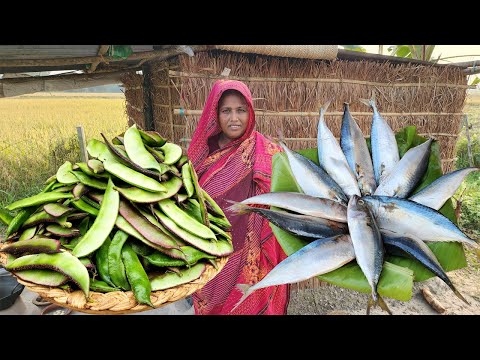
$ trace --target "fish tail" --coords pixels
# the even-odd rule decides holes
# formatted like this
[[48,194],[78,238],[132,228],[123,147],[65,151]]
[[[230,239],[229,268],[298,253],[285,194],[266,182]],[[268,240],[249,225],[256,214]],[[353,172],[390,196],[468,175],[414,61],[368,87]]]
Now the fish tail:
[[247,284],[236,284],[236,288],[242,293],[242,297],[239,300],[230,311],[231,312],[235,310],[250,294],[250,292],[248,291],[251,286]]
[[225,209],[233,212],[237,214],[244,214],[250,211],[251,211],[251,207],[245,204],[231,200],[227,200],[229,199],[225,200],[226,201],[233,204]]
[[450,287],[457,297],[460,299],[468,305],[470,305],[470,304],[460,292],[452,285],[451,287],[450,285]]
[[381,309],[385,311],[389,314],[392,315],[392,313],[388,306],[381,296],[377,293],[372,292],[367,305],[367,310],[366,314],[369,315],[370,313],[370,309],[375,306],[379,305]]
[[367,304],[366,315],[370,315],[370,311],[371,307],[375,305],[375,302],[371,296],[370,296]]
[[374,110],[376,110],[376,106],[375,93],[373,92],[371,97],[370,99],[360,98],[359,101],[366,105],[370,107]]
[[390,315],[392,315],[392,313],[388,306],[381,296],[378,294],[377,293],[378,297],[378,301],[377,302],[381,309],[385,311]]
[[323,117],[328,108],[331,103],[333,99],[333,98],[327,101],[322,105],[321,106],[319,111],[320,115],[320,117]]

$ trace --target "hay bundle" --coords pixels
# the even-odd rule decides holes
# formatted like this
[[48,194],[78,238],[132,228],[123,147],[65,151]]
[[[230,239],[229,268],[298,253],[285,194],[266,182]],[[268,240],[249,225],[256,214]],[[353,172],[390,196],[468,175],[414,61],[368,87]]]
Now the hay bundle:
[[[253,96],[257,122],[257,130],[266,135],[277,136],[277,129],[281,129],[288,145],[293,150],[316,147],[318,112],[321,105],[332,99],[325,118],[334,135],[339,138],[344,102],[350,103],[350,110],[366,137],[370,135],[372,111],[358,100],[362,98],[369,98],[375,93],[378,110],[395,132],[407,125],[415,125],[419,134],[432,137],[439,141],[444,173],[454,169],[455,146],[462,119],[462,112],[466,97],[467,79],[460,68],[430,65],[381,63],[367,60],[355,61],[339,60],[333,61],[302,59],[247,54],[220,50],[197,53],[193,58],[183,55],[152,65],[152,85],[153,112],[155,129],[174,142],[187,149],[213,82],[223,77],[224,68],[230,69],[229,78],[244,81],[250,88]],[[138,90],[138,78],[132,75],[124,84],[129,119],[143,127],[144,121],[136,108],[142,104],[143,92]],[[294,289],[318,286],[318,280],[299,283]]]
[[143,76],[132,72],[128,72],[122,76],[121,80],[124,85],[125,89],[126,107],[125,107],[128,120],[128,126],[130,127],[135,123],[142,128],[145,126],[144,109],[143,105],[144,101],[143,94]]

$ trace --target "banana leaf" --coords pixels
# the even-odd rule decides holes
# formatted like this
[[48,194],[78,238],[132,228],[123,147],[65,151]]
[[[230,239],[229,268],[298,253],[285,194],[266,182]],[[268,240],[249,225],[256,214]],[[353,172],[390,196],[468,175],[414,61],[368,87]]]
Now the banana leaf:
[[[403,301],[409,300],[412,295],[413,281],[423,281],[434,276],[432,272],[426,269],[421,263],[414,259],[387,254],[383,271],[377,289],[380,295]],[[365,277],[356,262],[353,261],[329,273],[317,276],[322,280],[337,286],[367,293],[371,291]],[[465,255],[462,244],[451,242],[428,242],[427,244],[433,251],[445,271],[450,271],[467,266]],[[285,153],[281,152],[274,155],[272,162],[272,173],[271,192],[287,191],[302,192],[295,180],[290,168]],[[420,190],[442,175],[441,160],[438,143],[433,142],[427,171],[415,191]],[[272,229],[279,243],[288,256],[306,245],[307,241],[291,234],[271,224]],[[418,135],[414,126],[407,126],[399,131],[396,136],[400,157],[409,149],[427,140]],[[456,221],[452,203],[450,199],[439,211],[451,220]],[[297,151],[301,154],[318,164],[317,148],[311,148]]]

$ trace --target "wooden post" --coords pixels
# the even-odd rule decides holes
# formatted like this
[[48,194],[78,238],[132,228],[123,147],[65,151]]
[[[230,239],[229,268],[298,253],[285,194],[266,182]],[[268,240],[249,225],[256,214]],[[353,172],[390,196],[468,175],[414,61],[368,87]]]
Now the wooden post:
[[152,90],[151,77],[151,68],[149,64],[142,65],[143,81],[144,108],[145,126],[145,130],[155,130],[155,126],[153,116],[152,101],[151,94]]
[[465,126],[465,128],[467,140],[467,149],[468,153],[469,165],[471,167],[473,167],[473,160],[471,148],[471,142],[469,134],[469,127],[468,120],[468,116],[466,113],[464,116]]
[[77,131],[77,134],[79,142],[81,159],[82,159],[82,162],[87,162],[88,160],[88,153],[86,147],[86,141],[85,134],[83,126],[78,126],[76,127]]

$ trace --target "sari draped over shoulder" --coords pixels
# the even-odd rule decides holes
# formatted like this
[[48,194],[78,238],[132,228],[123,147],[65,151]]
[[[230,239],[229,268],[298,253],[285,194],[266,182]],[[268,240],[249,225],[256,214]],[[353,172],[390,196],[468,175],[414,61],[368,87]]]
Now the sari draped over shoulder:
[[[236,284],[246,284],[253,285],[259,281],[281,261],[287,257],[274,235],[267,220],[256,213],[236,215],[226,209],[231,205],[227,200],[241,201],[252,196],[270,191],[272,164],[272,156],[282,149],[255,130],[255,117],[250,90],[243,82],[232,80],[219,80],[214,85],[210,93],[188,150],[188,154],[198,175],[200,185],[217,203],[222,208],[232,225],[232,238],[234,250],[224,268],[201,289],[192,295],[196,314],[224,315],[229,314],[246,315],[269,314],[286,314],[289,298],[289,285],[272,286],[254,291],[232,313],[231,311],[242,295]],[[217,104],[223,92],[229,89],[239,90],[247,101],[249,109],[249,122],[243,136],[233,141],[223,148],[210,151],[209,140],[222,132],[217,120]]]

